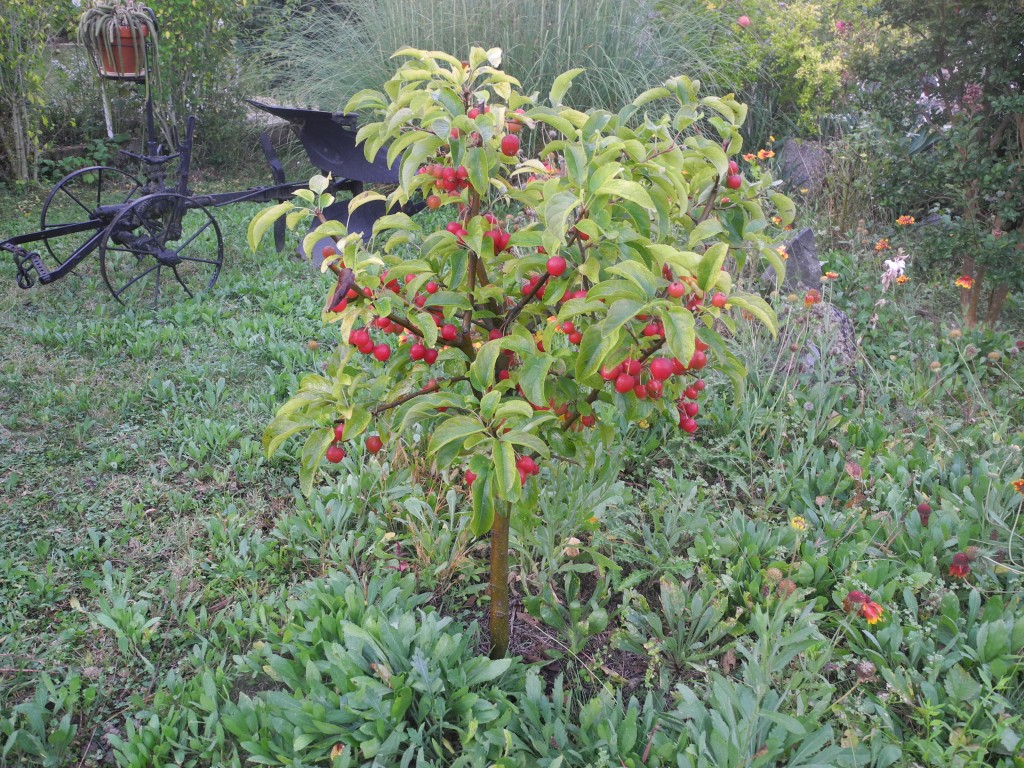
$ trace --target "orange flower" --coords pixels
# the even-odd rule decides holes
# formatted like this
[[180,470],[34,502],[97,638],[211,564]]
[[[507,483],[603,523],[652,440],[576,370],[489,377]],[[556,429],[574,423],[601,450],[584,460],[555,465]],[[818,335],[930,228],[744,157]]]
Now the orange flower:
[[954,281],[955,286],[965,289],[969,290],[973,287],[974,279],[971,277],[966,275],[962,275]]
[[809,289],[805,295],[804,302],[806,307],[810,307],[820,302],[821,300],[821,293],[816,289]]
[[743,154],[742,157],[745,161],[750,162],[754,161],[756,158],[757,160],[756,155],[748,153],[749,154]]
[[771,216],[771,221],[775,226],[779,226],[781,223],[782,219],[778,216]]
[[784,245],[780,245],[776,249],[784,261],[788,259],[788,254]]
[[762,149],[757,152],[757,160],[763,160],[771,158],[775,155],[774,151]]
[[875,248],[876,252],[880,252],[891,248],[890,242],[888,238],[882,238],[875,244]]
[[954,555],[949,570],[950,575],[959,578],[967,578],[971,571],[968,555],[961,552]]
[[901,275],[896,278],[895,282],[898,284],[903,284],[909,281],[909,277],[905,275]]
[[1018,479],[1011,482],[1012,487],[1019,493],[1024,494],[1024,478]]
[[883,618],[884,610],[880,604],[869,600],[861,607],[861,613],[867,621],[869,625],[873,625],[877,623]]
[[911,225],[915,223],[915,217],[907,215],[902,215],[896,220],[896,224],[900,226],[906,226]]
[[832,271],[827,271],[824,275],[824,277],[830,280],[835,280],[839,278],[839,273]]

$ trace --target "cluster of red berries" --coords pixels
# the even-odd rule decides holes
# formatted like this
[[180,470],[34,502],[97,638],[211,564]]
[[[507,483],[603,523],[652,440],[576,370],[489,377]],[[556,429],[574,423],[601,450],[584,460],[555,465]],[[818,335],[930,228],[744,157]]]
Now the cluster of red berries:
[[[698,339],[698,346],[687,365],[677,358],[661,357],[653,358],[647,366],[639,360],[628,358],[621,363],[611,367],[603,366],[600,371],[601,377],[606,381],[611,382],[616,392],[624,395],[631,392],[639,399],[658,399],[662,396],[664,383],[672,377],[703,369],[707,365],[706,345]],[[703,381],[699,380],[686,389],[686,393],[694,392],[690,399],[696,399],[697,395],[704,387]],[[688,418],[696,415],[696,403],[693,403],[693,412]]]
[[699,412],[699,406],[696,401],[700,394],[705,388],[705,383],[703,379],[697,379],[694,383],[686,388],[677,404],[680,419],[678,427],[688,434],[694,434],[698,428],[696,417]]
[[[456,193],[469,186],[468,171],[465,166],[452,167],[439,164],[430,164],[421,167],[418,173],[431,175],[435,180],[434,185],[435,192]],[[437,194],[427,196],[426,203],[428,208],[437,209],[442,203],[441,199]]]
[[[357,348],[361,353],[374,356],[379,362],[386,362],[391,356],[391,347],[385,343],[375,343],[367,328],[359,328],[351,331],[349,335],[349,343]],[[394,324],[387,318],[378,318],[374,322],[374,326],[386,333],[397,333],[401,331],[401,327]]]
[[[345,426],[343,422],[339,422],[333,428],[334,436],[334,440],[327,450],[326,457],[329,462],[336,464],[341,462],[346,457],[346,451],[340,446],[344,439],[344,432]],[[381,439],[378,435],[371,435],[366,438],[365,445],[367,451],[371,454],[377,454],[383,447],[383,443]]]
[[734,190],[739,189],[742,184],[743,178],[739,171],[739,167],[737,161],[729,160],[728,172],[725,183],[728,188]]
[[[692,289],[696,281],[692,278],[676,279],[670,267],[667,265],[663,267],[663,275],[670,283],[666,290],[668,296],[675,299],[685,299],[685,307],[692,312],[697,312],[707,296]],[[721,309],[726,307],[728,297],[723,292],[716,292],[710,296],[709,302],[711,306]]]

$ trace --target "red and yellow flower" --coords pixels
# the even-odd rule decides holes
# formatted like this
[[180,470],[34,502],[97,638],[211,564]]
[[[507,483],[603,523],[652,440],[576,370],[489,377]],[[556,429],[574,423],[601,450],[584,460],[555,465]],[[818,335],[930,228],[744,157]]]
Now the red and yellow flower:
[[896,224],[900,226],[906,226],[914,224],[916,220],[913,216],[905,215],[899,216],[896,221]]
[[775,152],[771,150],[761,149],[757,151],[757,160],[764,160],[769,159],[775,156]]
[[805,293],[804,302],[806,307],[810,307],[820,302],[822,298],[820,292],[816,289],[810,289]]
[[829,280],[837,280],[839,277],[839,273],[832,271],[827,271],[824,275],[825,278]]
[[891,249],[890,242],[888,238],[882,238],[875,244],[875,248],[876,252],[880,252],[886,250]]
[[864,617],[867,621],[869,625],[873,625],[881,621],[884,615],[884,608],[879,604],[871,600],[864,592],[857,590],[851,590],[846,596],[843,601],[843,607],[846,612],[850,614],[858,614]]
[[974,283],[974,279],[967,275],[962,275],[955,280],[955,286],[968,290],[972,288]]
[[901,275],[896,278],[895,282],[898,284],[903,284],[909,281],[909,277],[905,275]]
[[884,608],[879,604],[869,600],[861,608],[861,613],[870,626],[879,622],[884,617]]
[[1019,493],[1024,494],[1024,478],[1020,478],[1011,482],[1012,487]]
[[960,552],[953,556],[949,571],[950,575],[959,578],[967,578],[971,572],[969,557],[966,553]]
[[742,154],[742,158],[746,161],[751,162],[758,158],[755,154],[750,153]]

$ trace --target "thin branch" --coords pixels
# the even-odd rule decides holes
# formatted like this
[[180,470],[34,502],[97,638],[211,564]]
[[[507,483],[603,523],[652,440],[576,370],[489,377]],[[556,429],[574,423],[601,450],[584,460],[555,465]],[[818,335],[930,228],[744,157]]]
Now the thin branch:
[[721,178],[717,176],[711,191],[706,205],[704,210],[696,223],[698,225],[707,219],[714,205],[715,199],[720,184]]
[[501,327],[504,333],[509,328],[525,307],[539,292],[544,286],[550,277],[550,273],[545,272],[543,276],[537,281],[532,290],[511,309],[503,322]]
[[470,380],[465,375],[448,379],[436,380],[432,383],[421,389],[402,396],[393,401],[381,404],[371,409],[371,414],[376,415],[399,406],[419,396],[432,393],[440,390],[442,384],[452,384]]

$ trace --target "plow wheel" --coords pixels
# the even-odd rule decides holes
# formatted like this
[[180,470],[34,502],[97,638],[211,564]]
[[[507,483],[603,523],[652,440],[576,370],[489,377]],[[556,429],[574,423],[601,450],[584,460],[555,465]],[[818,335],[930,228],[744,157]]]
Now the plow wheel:
[[[42,207],[40,229],[44,231],[58,226],[96,220],[97,229],[44,240],[45,247],[54,260],[61,262],[95,237],[111,221],[120,207],[139,196],[142,185],[136,177],[117,168],[97,166],[78,170],[61,179],[49,193]],[[62,252],[56,253],[55,248]]]
[[99,252],[102,275],[113,297],[128,308],[155,308],[192,297],[212,287],[218,278],[223,260],[223,240],[216,220],[208,209],[192,203],[189,197],[173,193],[159,193],[137,199],[115,216],[102,235]]

